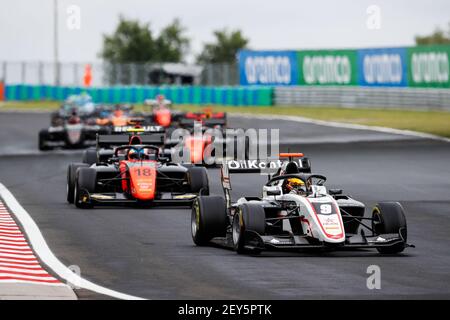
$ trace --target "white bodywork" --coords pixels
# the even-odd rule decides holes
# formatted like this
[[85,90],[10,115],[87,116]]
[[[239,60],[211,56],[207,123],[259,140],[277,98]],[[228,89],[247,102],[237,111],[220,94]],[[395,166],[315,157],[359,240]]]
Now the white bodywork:
[[[295,202],[300,211],[299,212],[302,227],[306,235],[327,243],[337,244],[345,242],[346,236],[344,226],[338,203],[332,196],[328,194],[325,186],[312,186],[312,194],[308,196],[299,195],[292,192],[283,194],[281,185],[269,186],[264,186],[263,191],[263,200],[267,201],[286,202]],[[291,229],[286,219],[283,225],[285,230]],[[238,199],[238,204],[248,201],[244,198]],[[281,195],[268,195],[267,192],[277,192]],[[288,211],[282,211],[279,215],[286,215]]]

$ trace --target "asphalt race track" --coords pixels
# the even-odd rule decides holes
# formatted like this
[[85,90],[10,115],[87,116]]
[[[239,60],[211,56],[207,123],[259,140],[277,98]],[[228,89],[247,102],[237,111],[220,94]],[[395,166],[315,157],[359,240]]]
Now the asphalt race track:
[[[260,256],[239,256],[233,251],[215,247],[195,247],[190,236],[190,209],[159,209],[101,208],[90,210],[80,210],[65,202],[66,167],[69,162],[79,161],[81,153],[77,151],[61,151],[42,153],[37,150],[37,134],[39,129],[49,124],[49,114],[0,113],[0,180],[15,196],[37,223],[53,252],[66,265],[78,265],[84,278],[116,291],[151,299],[289,299],[354,298],[358,299],[425,298],[450,298],[450,147],[449,143],[376,132],[336,128],[282,121],[229,119],[233,127],[281,128],[280,135],[291,151],[302,151],[312,159],[313,170],[328,177],[329,186],[340,186],[349,194],[371,206],[378,201],[399,200],[407,210],[408,230],[408,241],[417,246],[397,256],[383,256],[374,251],[341,252],[318,255],[295,253],[265,253]],[[258,195],[265,178],[258,175],[232,175],[233,193],[235,197],[242,195]],[[371,264],[381,267],[381,290],[369,290],[366,285],[367,269]],[[221,193],[218,169],[210,169],[210,182],[213,193]]]

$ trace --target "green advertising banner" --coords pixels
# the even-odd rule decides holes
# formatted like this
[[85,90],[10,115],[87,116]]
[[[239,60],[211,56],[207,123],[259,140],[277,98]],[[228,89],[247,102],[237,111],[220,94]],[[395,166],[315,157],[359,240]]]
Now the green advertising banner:
[[450,88],[450,66],[449,62],[450,58],[450,46],[423,46],[419,47],[413,47],[407,48],[408,64],[408,85],[411,87],[437,87]]
[[298,51],[298,63],[300,70],[299,85],[357,85],[357,50],[307,50],[307,51]]

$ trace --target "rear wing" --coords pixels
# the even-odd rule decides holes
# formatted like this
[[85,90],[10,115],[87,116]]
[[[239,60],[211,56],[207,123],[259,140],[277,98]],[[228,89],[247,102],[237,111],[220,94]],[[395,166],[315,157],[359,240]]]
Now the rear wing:
[[165,128],[161,126],[155,125],[147,125],[138,127],[131,125],[127,125],[129,126],[114,126],[112,131],[114,132],[112,133],[131,133],[135,132],[140,133],[138,132],[145,133],[160,133],[165,132]]
[[231,204],[231,198],[230,191],[232,190],[231,183],[230,174],[241,173],[255,173],[267,175],[269,176],[281,170],[284,164],[291,162],[295,162],[296,163],[300,173],[311,173],[311,165],[310,160],[299,153],[280,153],[280,158],[288,158],[288,161],[279,159],[271,160],[231,160],[223,162],[221,168],[221,180],[228,208]]
[[[222,164],[222,169],[229,173],[249,173],[270,174],[282,168],[283,164],[287,162],[286,160],[277,159],[275,160],[229,160]],[[309,159],[305,157],[306,158],[294,159],[289,159],[289,162],[294,162],[297,164],[299,171],[307,173],[311,170],[311,165]]]
[[[97,135],[97,148],[101,148],[101,147],[105,148],[114,146],[127,145],[130,143],[130,135],[126,135],[124,134],[120,135],[116,134],[117,135]],[[164,145],[165,139],[165,133],[155,133],[151,134],[142,134],[138,136],[142,144],[149,145],[154,145],[159,146]]]
[[172,101],[167,99],[165,99],[161,102],[155,99],[147,99],[144,101],[144,105],[151,106],[156,106],[160,104],[160,103],[168,107],[172,105]]

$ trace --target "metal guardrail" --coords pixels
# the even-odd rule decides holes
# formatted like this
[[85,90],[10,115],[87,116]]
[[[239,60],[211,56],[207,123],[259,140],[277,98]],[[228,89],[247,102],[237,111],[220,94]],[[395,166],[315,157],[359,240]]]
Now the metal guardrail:
[[376,107],[389,108],[428,109],[430,108],[450,110],[450,89],[414,88],[400,88],[384,87],[380,88],[370,87],[354,87],[334,86],[330,87],[318,86],[296,86],[294,87],[276,87],[274,93],[274,105],[287,106],[327,106],[350,107],[363,107],[372,108]]
[[[52,62],[34,61],[0,61],[0,79],[2,79],[8,84],[41,85],[57,85],[55,78],[59,80],[59,85],[66,86],[80,86],[83,82],[83,77],[85,68],[88,63],[76,63],[63,62],[56,64]],[[116,64],[100,63],[89,63],[92,69],[92,86],[121,85],[158,85],[150,81],[149,74],[153,67],[161,64],[140,63]],[[222,85],[239,85],[239,77],[238,68],[235,63],[223,63],[219,64],[209,64],[202,66],[202,71],[192,84],[197,85],[217,86]],[[178,83],[158,83],[170,85]]]

